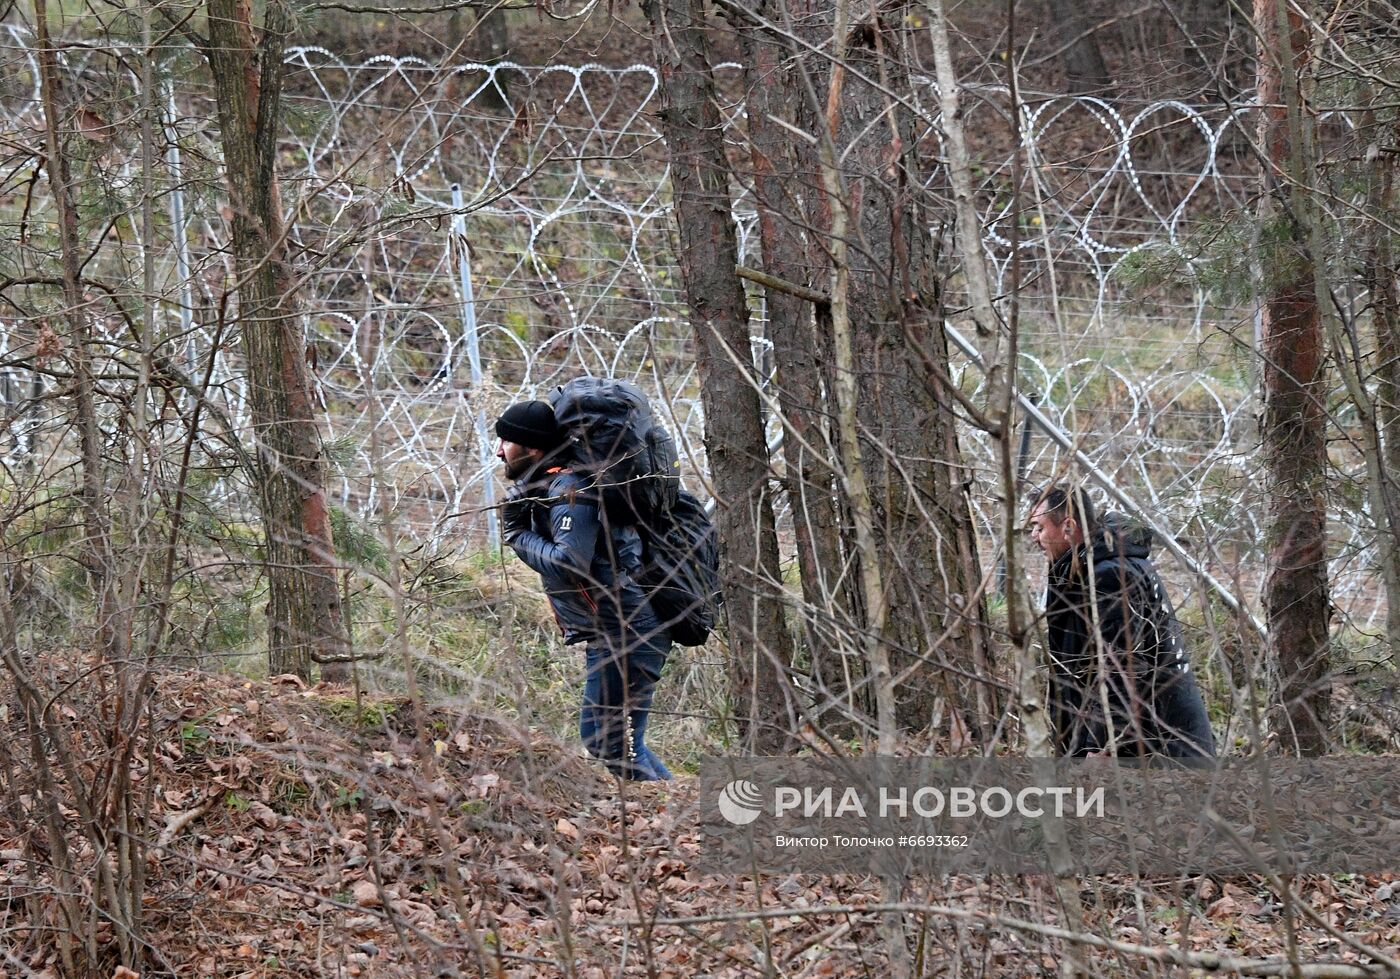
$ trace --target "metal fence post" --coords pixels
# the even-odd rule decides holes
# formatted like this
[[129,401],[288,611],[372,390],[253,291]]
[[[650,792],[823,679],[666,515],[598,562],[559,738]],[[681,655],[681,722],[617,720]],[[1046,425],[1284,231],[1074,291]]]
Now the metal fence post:
[[173,87],[167,78],[165,85],[167,116],[165,126],[167,142],[166,162],[171,174],[170,207],[176,274],[179,285],[179,314],[182,334],[185,339],[186,372],[194,378],[197,364],[197,349],[193,332],[193,300],[190,272],[189,251],[183,190],[182,160],[176,129],[177,111]]
[[470,251],[467,241],[463,196],[460,184],[453,184],[451,188],[453,212],[452,221],[452,245],[457,255],[464,343],[466,347],[471,378],[470,400],[475,404],[474,419],[480,470],[484,475],[485,505],[488,539],[493,546],[498,539],[495,484],[490,472],[492,467],[491,437],[486,424],[485,409],[481,399],[484,389],[470,261]]

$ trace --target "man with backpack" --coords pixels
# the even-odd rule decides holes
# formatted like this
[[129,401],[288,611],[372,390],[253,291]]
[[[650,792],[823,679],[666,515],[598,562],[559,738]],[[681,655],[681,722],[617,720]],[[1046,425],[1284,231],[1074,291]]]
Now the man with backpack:
[[1115,513],[1098,520],[1084,490],[1054,487],[1036,497],[1030,516],[1032,540],[1050,562],[1046,597],[1047,643],[1051,661],[1051,713],[1062,754],[1072,757],[1207,759],[1215,756],[1214,739],[1201,694],[1192,674],[1179,625],[1162,581],[1149,558],[1154,534]]
[[669,771],[644,742],[653,694],[672,644],[670,630],[654,613],[643,585],[643,541],[637,523],[611,518],[607,511],[606,486],[569,429],[559,423],[554,406],[541,400],[514,404],[497,419],[498,455],[512,484],[502,511],[502,538],[529,567],[539,574],[566,644],[586,643],[586,677],[579,731],[587,751],[621,778],[651,781],[672,778]]

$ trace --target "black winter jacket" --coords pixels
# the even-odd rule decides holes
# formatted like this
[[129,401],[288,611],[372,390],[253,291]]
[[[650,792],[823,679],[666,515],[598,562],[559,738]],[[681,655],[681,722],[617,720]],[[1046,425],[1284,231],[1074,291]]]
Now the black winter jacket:
[[1191,670],[1181,631],[1163,582],[1149,560],[1152,532],[1109,519],[1106,529],[1060,557],[1050,569],[1046,599],[1047,639],[1051,658],[1051,712],[1062,753],[1075,758],[1110,748],[1100,684],[1100,646],[1094,636],[1102,636],[1102,660],[1117,757],[1166,755],[1173,758],[1214,757],[1214,740],[1202,698]]
[[642,544],[637,530],[630,526],[605,528],[600,504],[585,478],[567,469],[553,468],[523,476],[522,488],[533,503],[530,528],[518,534],[510,545],[518,556],[539,575],[567,644],[623,641],[630,637],[654,635],[660,627],[637,580],[641,568]]

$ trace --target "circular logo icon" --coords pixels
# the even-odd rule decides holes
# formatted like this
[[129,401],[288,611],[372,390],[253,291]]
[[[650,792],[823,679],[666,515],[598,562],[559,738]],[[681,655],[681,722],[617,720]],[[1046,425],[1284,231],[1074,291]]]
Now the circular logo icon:
[[757,819],[762,813],[762,793],[756,784],[744,779],[738,779],[727,784],[721,791],[718,798],[718,807],[722,816],[731,823],[737,825],[747,825]]

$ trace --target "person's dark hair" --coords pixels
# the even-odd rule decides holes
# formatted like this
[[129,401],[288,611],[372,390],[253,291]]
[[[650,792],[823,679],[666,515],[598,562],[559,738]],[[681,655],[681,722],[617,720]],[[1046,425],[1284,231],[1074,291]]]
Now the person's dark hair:
[[1053,486],[1039,491],[1032,495],[1032,509],[1043,505],[1046,514],[1054,519],[1057,524],[1062,523],[1071,513],[1086,536],[1095,530],[1097,523],[1093,505],[1086,491],[1078,486],[1068,489],[1061,486]]

